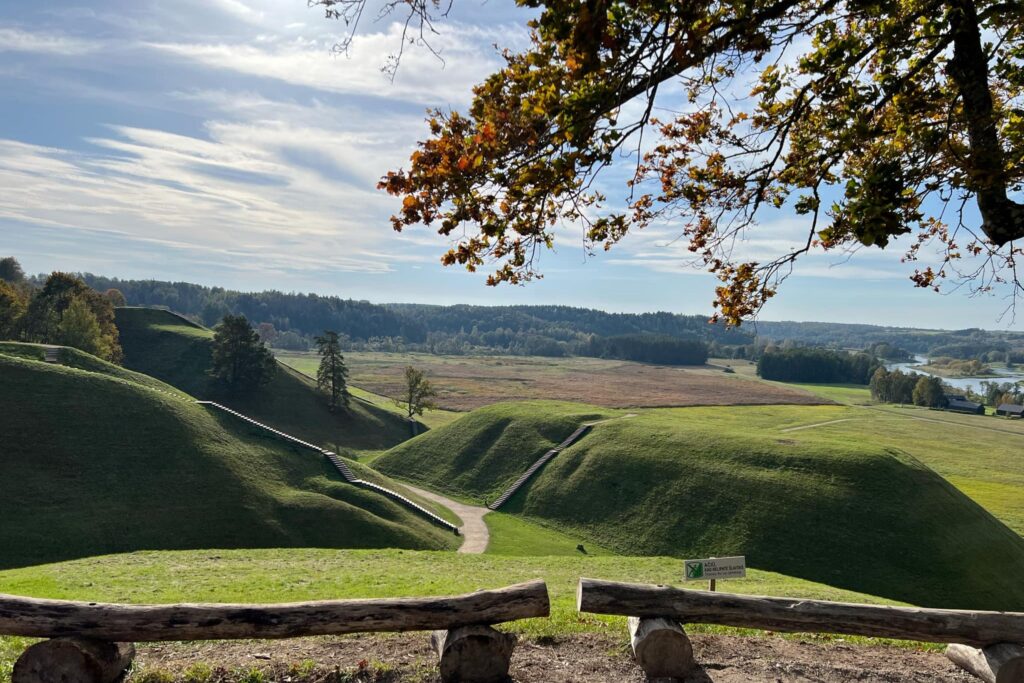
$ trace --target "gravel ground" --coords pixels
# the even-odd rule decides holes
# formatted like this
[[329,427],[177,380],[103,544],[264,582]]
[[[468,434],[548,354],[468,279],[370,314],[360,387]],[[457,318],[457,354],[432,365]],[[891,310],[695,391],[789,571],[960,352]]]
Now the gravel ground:
[[[211,642],[184,644],[157,644],[139,647],[137,679],[145,679],[147,672],[163,671],[182,681],[187,671],[199,662],[212,668],[208,681],[243,681],[321,682],[438,683],[436,661],[425,634],[401,634],[298,639],[279,641]],[[698,666],[686,682],[760,683],[788,681],[888,683],[977,680],[956,668],[940,653],[892,647],[849,646],[842,643],[820,644],[776,637],[702,636],[692,636]],[[514,682],[641,683],[645,678],[633,662],[623,640],[600,634],[583,634],[543,640],[521,639],[513,657],[511,675]],[[262,676],[251,673],[254,668],[262,670]]]

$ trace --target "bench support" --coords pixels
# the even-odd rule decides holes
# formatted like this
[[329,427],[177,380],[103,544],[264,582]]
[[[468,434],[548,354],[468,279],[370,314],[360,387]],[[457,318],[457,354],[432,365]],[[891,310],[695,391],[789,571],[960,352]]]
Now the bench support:
[[489,626],[476,625],[460,627],[447,631],[440,630],[432,632],[431,639],[432,647],[438,655],[441,678],[444,683],[504,683],[509,680],[509,672],[510,662],[516,639],[514,635],[497,631]]
[[635,659],[649,680],[657,679],[682,680],[692,671],[695,665],[692,646],[682,627],[674,620],[656,617],[628,617],[627,626]]
[[15,663],[12,674],[12,683],[112,683],[118,680],[131,664],[135,655],[135,649],[132,643],[116,643],[76,637],[61,637],[36,643],[25,650]]
[[957,665],[989,683],[1024,683],[1024,646],[1007,643],[1002,643],[985,647],[980,649],[960,644],[950,644],[946,650],[946,656]]

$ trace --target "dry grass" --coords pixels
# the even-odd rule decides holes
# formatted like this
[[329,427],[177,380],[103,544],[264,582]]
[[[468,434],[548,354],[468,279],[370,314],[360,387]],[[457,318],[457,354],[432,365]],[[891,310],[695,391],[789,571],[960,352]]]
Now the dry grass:
[[[447,410],[466,411],[503,401],[542,399],[570,401],[616,408],[714,405],[821,404],[829,401],[800,390],[756,380],[738,368],[734,375],[715,367],[675,367],[588,358],[445,356],[364,352],[346,352],[351,384],[378,394],[395,397],[400,394],[403,369],[409,364],[425,370],[439,392],[438,405]],[[306,372],[316,368],[314,356],[279,354],[281,360]]]

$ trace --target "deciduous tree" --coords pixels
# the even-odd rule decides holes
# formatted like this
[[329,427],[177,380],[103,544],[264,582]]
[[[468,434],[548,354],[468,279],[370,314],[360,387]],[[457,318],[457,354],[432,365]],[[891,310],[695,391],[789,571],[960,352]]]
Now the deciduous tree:
[[333,331],[325,331],[323,335],[315,338],[318,352],[321,358],[317,374],[317,385],[319,390],[327,394],[329,407],[332,411],[340,407],[348,408],[349,403],[349,393],[347,389],[347,382],[348,372],[341,349],[338,332]]
[[25,280],[25,274],[20,264],[15,257],[5,257],[0,260],[0,280],[12,283],[19,283]]
[[425,410],[437,407],[432,399],[437,396],[437,392],[431,383],[425,376],[424,372],[408,365],[404,372],[404,392],[403,399],[395,403],[401,406],[405,405],[408,419],[412,419],[414,415],[422,415]]
[[238,392],[254,390],[270,381],[276,370],[276,362],[272,354],[261,341],[249,322],[244,316],[225,315],[215,331],[212,354],[213,364],[211,371],[228,389]]
[[109,338],[104,335],[98,320],[92,309],[84,298],[80,297],[74,299],[64,311],[57,326],[56,335],[52,341],[61,345],[73,347],[102,358],[109,358],[111,354]]
[[24,290],[9,283],[5,280],[0,280],[0,339],[12,339],[16,338],[21,319],[27,310],[28,298]]
[[[820,0],[587,0],[572,3],[519,0],[542,11],[531,24],[532,47],[521,53],[504,53],[505,66],[476,87],[468,113],[434,111],[429,118],[430,137],[412,154],[408,168],[387,173],[380,186],[402,201],[393,221],[396,231],[421,222],[457,240],[441,261],[473,269],[493,263],[489,284],[525,282],[538,275],[536,256],[553,245],[558,224],[583,224],[589,244],[609,249],[631,231],[653,225],[674,228],[697,260],[719,278],[716,313],[734,324],[755,314],[774,293],[800,256],[814,250],[847,251],[866,246],[884,248],[901,235],[911,235],[906,260],[925,259],[911,277],[917,286],[938,288],[944,280],[964,281],[980,292],[1008,282],[1016,296],[1024,292],[1016,269],[1024,233],[1024,14],[1020,2],[999,0]],[[757,224],[785,207],[803,217],[804,236],[790,248],[755,256],[733,246],[768,229]],[[436,0],[386,4],[387,9],[405,11],[406,32],[427,38],[444,5]],[[610,201],[595,189],[595,180],[626,153],[632,157],[627,189]],[[366,0],[309,0],[354,26]]]

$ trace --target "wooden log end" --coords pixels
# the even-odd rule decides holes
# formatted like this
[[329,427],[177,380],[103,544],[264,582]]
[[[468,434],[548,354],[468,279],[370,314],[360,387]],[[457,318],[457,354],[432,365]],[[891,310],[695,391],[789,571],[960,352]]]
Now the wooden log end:
[[680,624],[671,619],[656,617],[628,617],[627,624],[635,660],[650,681],[661,679],[684,679],[695,667],[692,644]]
[[84,638],[62,637],[36,643],[25,650],[15,663],[12,674],[12,683],[112,683],[118,680],[131,664],[135,655],[134,645],[130,643],[115,643]]
[[438,655],[441,678],[444,683],[504,683],[509,680],[509,667],[516,640],[514,635],[497,631],[489,626],[477,625],[461,627],[447,631],[434,631],[431,635],[431,645]]
[[952,644],[946,647],[946,656],[955,664],[988,683],[1024,683],[1024,645],[1008,643],[1001,643],[980,648],[960,644]]

